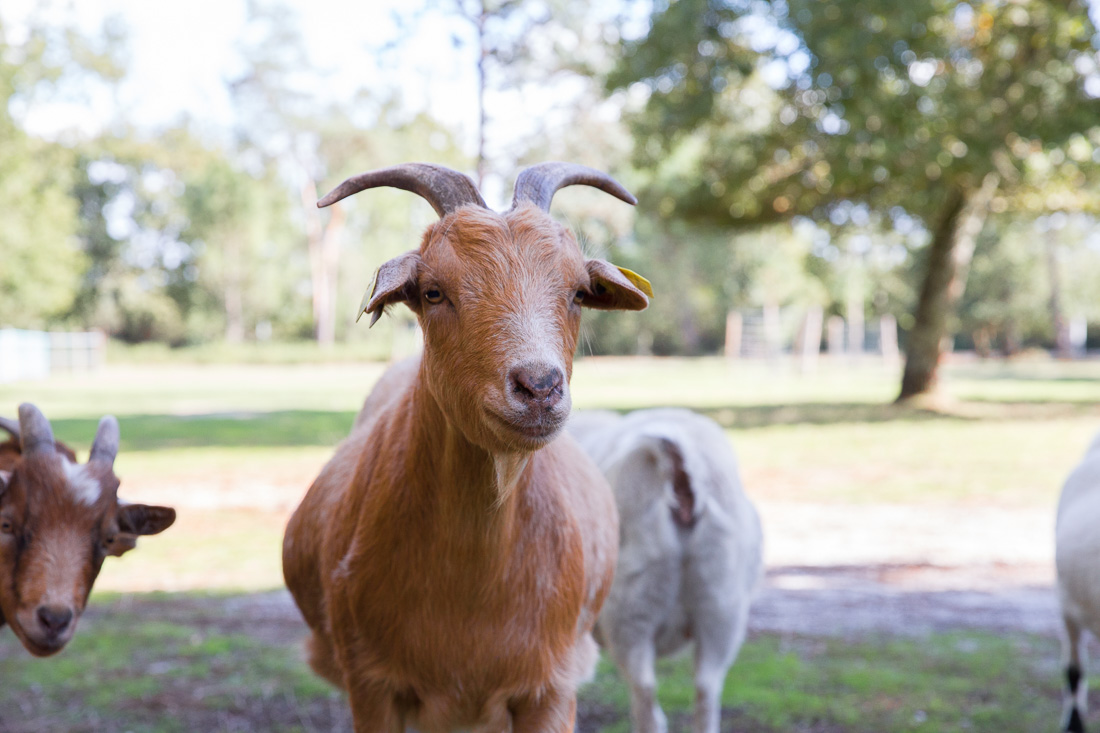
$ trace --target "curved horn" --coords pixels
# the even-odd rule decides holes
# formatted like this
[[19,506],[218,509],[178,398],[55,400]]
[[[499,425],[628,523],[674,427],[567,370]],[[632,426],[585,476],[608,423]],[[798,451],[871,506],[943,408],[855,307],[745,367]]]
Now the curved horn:
[[607,174],[592,168],[577,164],[561,162],[546,162],[523,169],[516,178],[512,206],[513,210],[523,202],[530,202],[548,213],[552,198],[560,188],[572,185],[585,185],[597,188],[631,205],[635,205],[638,201],[624,187]]
[[320,200],[317,204],[318,208],[323,208],[365,189],[379,187],[393,187],[412,192],[427,200],[441,217],[464,205],[473,205],[488,208],[472,181],[463,174],[442,166],[423,163],[407,163],[383,169],[364,173],[348,178]]
[[55,444],[51,426],[40,410],[32,404],[24,403],[19,406],[19,422],[23,453],[27,455],[34,453],[54,450]]
[[9,433],[17,442],[21,440],[20,433],[20,428],[18,422],[9,418],[0,417],[0,429],[1,429]]
[[104,464],[108,467],[112,466],[119,450],[120,434],[118,421],[114,416],[108,415],[100,420],[95,438],[90,451],[89,463],[96,462]]

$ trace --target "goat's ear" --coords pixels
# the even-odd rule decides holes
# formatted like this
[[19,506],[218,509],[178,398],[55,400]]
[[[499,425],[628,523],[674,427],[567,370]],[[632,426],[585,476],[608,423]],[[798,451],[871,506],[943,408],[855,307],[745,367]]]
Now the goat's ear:
[[586,262],[586,268],[590,277],[590,287],[582,302],[582,306],[605,310],[642,310],[647,307],[652,293],[649,282],[635,273],[615,266],[603,260],[592,259]]
[[370,327],[374,325],[381,316],[387,306],[401,302],[409,303],[413,299],[416,292],[418,271],[420,260],[418,252],[411,251],[390,260],[383,264],[376,273],[373,287],[364,298],[359,315],[371,313]]
[[118,557],[135,548],[138,535],[120,532],[113,537],[111,541],[107,544],[106,551],[108,555]]
[[175,510],[169,507],[155,506],[140,504],[120,504],[117,513],[117,520],[120,533],[124,535],[152,535],[162,532],[174,523],[176,516]]

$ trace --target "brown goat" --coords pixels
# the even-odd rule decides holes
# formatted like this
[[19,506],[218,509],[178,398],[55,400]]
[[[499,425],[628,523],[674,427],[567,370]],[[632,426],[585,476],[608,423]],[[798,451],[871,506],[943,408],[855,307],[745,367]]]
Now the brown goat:
[[426,231],[420,248],[383,264],[365,310],[375,321],[386,306],[403,302],[416,313],[425,335],[423,356],[391,367],[368,398],[351,433],[315,481],[287,527],[283,555],[285,580],[311,629],[310,660],[316,672],[348,691],[356,732],[405,730],[539,733],[573,731],[577,683],[592,670],[597,652],[590,633],[611,583],[618,545],[617,514],[607,480],[562,428],[570,411],[569,385],[582,307],[640,310],[648,305],[644,281],[601,260],[585,260],[573,235],[547,215],[551,196],[563,185],[590,184],[633,204],[633,197],[606,175],[580,166],[552,163],[525,169],[518,178],[512,209],[502,215],[488,210],[468,178],[445,168],[412,163],[350,179],[319,203],[325,205],[370,186],[394,186],[423,195],[442,217]]
[[0,418],[0,427],[12,434],[12,439],[0,444],[0,626],[6,622],[31,654],[45,657],[60,651],[73,635],[91,589],[107,555],[119,556],[135,546],[137,536],[158,533],[172,524],[176,513],[170,508],[120,502],[117,497],[119,482],[112,469],[119,443],[118,421],[109,415],[100,421],[88,463],[78,465],[74,452],[54,439],[50,424],[36,407],[25,403],[19,407],[19,423]]

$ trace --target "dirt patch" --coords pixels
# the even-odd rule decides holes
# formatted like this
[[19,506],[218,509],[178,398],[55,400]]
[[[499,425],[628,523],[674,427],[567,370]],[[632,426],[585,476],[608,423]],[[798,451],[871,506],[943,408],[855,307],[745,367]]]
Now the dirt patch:
[[946,567],[929,565],[870,565],[866,566],[788,567],[772,568],[750,614],[750,632],[842,637],[876,635],[920,636],[936,632],[977,629],[1056,635],[1060,627],[1056,591],[1045,581],[1046,567],[999,565]]
[[[893,564],[885,565],[789,566],[770,568],[750,614],[750,632],[819,637],[886,634],[908,637],[953,630],[980,629],[1054,635],[1060,630],[1057,598],[1044,566],[993,564],[978,566],[938,566],[927,564]],[[122,602],[128,610],[139,611],[142,604],[154,605],[158,618],[170,622],[207,624],[223,633],[244,633],[266,642],[277,642],[306,634],[306,628],[288,590],[243,595],[199,597],[184,595],[172,603],[132,597]],[[93,602],[86,613],[90,619],[103,612]]]

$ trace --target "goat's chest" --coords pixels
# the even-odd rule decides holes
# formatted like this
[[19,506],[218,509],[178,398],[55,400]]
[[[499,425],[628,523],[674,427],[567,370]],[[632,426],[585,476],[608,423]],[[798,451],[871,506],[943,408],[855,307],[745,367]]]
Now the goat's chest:
[[[518,524],[439,522],[431,513],[397,533],[380,522],[365,522],[339,563],[334,609],[346,609],[346,638],[362,670],[421,700],[490,700],[504,689],[527,690],[543,685],[570,662],[577,639],[577,622],[584,600],[583,548],[570,516],[559,516],[556,522],[523,523],[526,514],[520,511]],[[342,634],[338,620],[333,633]]]

